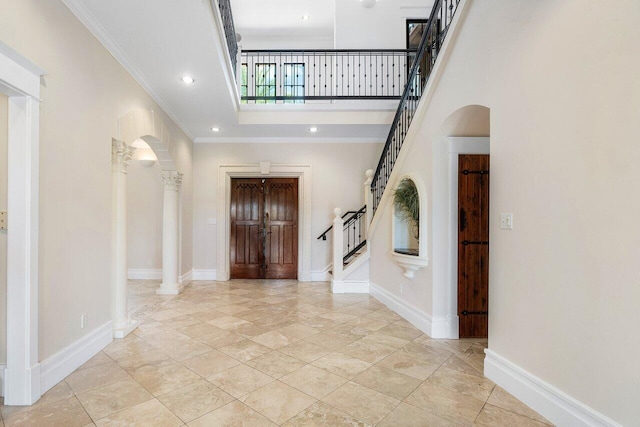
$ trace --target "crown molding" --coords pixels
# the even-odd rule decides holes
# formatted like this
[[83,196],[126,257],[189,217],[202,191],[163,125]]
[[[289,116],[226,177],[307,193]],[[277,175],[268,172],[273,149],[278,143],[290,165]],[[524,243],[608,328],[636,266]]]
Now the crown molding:
[[91,14],[83,4],[81,0],[61,0],[76,17],[98,40],[116,60],[138,83],[147,93],[186,135],[190,140],[194,140],[193,135],[188,131],[187,127],[178,117],[175,113],[155,90],[142,73],[126,55],[115,41],[110,37],[108,33],[95,17]]
[[328,144],[353,143],[382,144],[384,140],[374,138],[358,137],[336,137],[328,138],[306,137],[220,137],[199,137],[194,140],[194,143],[208,143],[213,144],[236,143],[236,144],[243,143],[305,143]]

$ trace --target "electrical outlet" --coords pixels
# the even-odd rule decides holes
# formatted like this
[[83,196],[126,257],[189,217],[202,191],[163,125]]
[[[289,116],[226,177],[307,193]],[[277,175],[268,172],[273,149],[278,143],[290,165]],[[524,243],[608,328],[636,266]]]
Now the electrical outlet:
[[87,314],[85,313],[84,312],[81,316],[81,320],[80,325],[81,329],[85,328],[85,325],[86,327],[88,322],[87,319]]
[[501,221],[500,224],[500,228],[503,229],[513,229],[513,214],[511,213],[501,213],[500,216]]
[[149,267],[150,266],[152,265],[152,260],[153,259],[149,258],[147,263]]

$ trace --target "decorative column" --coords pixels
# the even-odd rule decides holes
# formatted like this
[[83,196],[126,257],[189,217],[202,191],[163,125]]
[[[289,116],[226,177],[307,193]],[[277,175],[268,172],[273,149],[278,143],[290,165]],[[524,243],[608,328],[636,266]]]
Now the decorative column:
[[179,191],[182,181],[183,174],[176,171],[165,171],[161,173],[164,183],[163,231],[163,262],[162,283],[156,293],[160,295],[176,295],[180,293],[182,288],[178,281],[178,275],[179,267],[178,263],[179,233]]
[[113,139],[112,144],[112,166],[114,211],[113,262],[113,269],[112,316],[114,338],[124,338],[138,326],[138,322],[133,321],[128,317],[127,300],[127,170],[128,162],[135,150],[124,142]]

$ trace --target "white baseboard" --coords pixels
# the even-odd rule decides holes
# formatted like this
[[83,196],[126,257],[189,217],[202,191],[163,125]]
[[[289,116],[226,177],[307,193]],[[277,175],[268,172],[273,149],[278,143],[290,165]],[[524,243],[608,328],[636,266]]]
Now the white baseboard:
[[360,293],[369,294],[369,281],[341,281],[331,280],[331,286],[332,292],[340,294],[343,293]]
[[311,281],[314,282],[326,282],[331,281],[331,275],[329,272],[331,269],[332,264],[330,264],[322,270],[312,271],[311,272]]
[[621,427],[621,425],[577,400],[490,350],[485,349],[486,356],[484,364],[484,375],[539,413],[554,424],[561,426],[604,426]]
[[448,338],[450,331],[450,321],[446,318],[433,318],[428,314],[420,310],[379,286],[370,282],[370,294],[384,304],[431,338]]
[[193,270],[189,270],[189,271],[180,276],[179,277],[179,283],[181,284],[185,284],[191,282],[193,279]]
[[85,363],[110,343],[113,339],[112,321],[109,321],[90,333],[52,356],[41,362],[41,370],[40,383],[41,393],[43,394],[61,381],[74,371]]
[[131,268],[133,269],[128,269],[127,274],[128,279],[133,280],[162,280],[162,269],[135,269]]
[[215,269],[193,269],[192,272],[192,280],[202,280],[213,281],[217,280],[217,270]]
[[5,374],[6,365],[7,364],[0,364],[0,397],[4,397]]

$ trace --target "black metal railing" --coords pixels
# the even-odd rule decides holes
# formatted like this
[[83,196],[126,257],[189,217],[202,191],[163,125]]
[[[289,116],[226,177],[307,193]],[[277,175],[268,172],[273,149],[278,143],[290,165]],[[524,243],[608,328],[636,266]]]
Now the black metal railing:
[[413,64],[409,74],[408,81],[403,93],[379,162],[371,186],[373,194],[373,213],[375,213],[389,180],[392,171],[420,101],[424,89],[429,78],[452,20],[459,4],[460,0],[436,0],[417,52],[417,59]]
[[[238,48],[237,40],[230,0],[218,0],[218,5],[220,12],[226,39],[228,51],[231,59],[231,64],[234,72],[234,76],[236,75]],[[216,5],[216,0],[211,0],[212,7],[215,9]]]
[[[349,211],[342,215],[342,219],[344,220],[343,233],[343,263],[346,265],[352,257],[356,255],[366,244],[366,206],[364,206],[356,211]],[[318,237],[318,240],[327,240],[327,236],[334,226],[331,226]]]
[[309,101],[352,99],[400,99],[406,84],[410,69],[416,54],[416,50],[247,50],[241,52],[241,64],[242,68],[240,86],[241,98],[242,102],[263,103],[301,103]]

